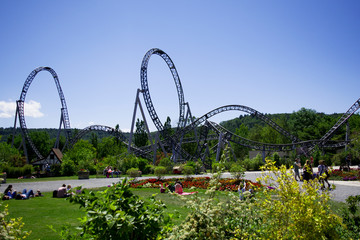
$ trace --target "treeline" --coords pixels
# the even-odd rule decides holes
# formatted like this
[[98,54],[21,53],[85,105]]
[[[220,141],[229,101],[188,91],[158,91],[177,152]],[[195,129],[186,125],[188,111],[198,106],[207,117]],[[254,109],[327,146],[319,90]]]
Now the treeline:
[[[319,113],[311,109],[302,108],[298,111],[290,114],[286,113],[282,114],[264,114],[270,119],[285,130],[301,140],[314,140],[319,139],[327,133],[335,124],[343,114],[331,114]],[[240,117],[227,121],[222,122],[219,124],[234,133],[239,133],[240,136],[245,137],[251,140],[268,143],[290,143],[291,141],[279,133],[260,119],[252,115],[241,115]],[[350,133],[350,138],[356,138],[360,132],[360,114],[355,114],[348,120]],[[331,140],[345,140],[346,130],[346,125],[344,125],[336,131]]]
[[[279,114],[266,114],[266,116],[282,128],[301,140],[312,140],[319,139],[327,133],[335,124],[343,114],[329,114],[319,113],[311,109],[302,108],[298,112]],[[291,140],[281,134],[257,117],[250,115],[243,115],[238,118],[219,123],[224,127],[235,134],[248,139],[259,142],[277,144],[282,144],[291,143]],[[127,148],[122,146],[120,151],[112,149],[114,145],[112,141],[116,141],[108,133],[100,131],[92,131],[85,135],[82,140],[90,143],[96,150],[96,159],[101,159],[112,154],[125,152]],[[355,163],[360,162],[360,143],[353,140],[346,153],[343,149],[318,149],[317,154],[318,158],[323,158],[330,164],[341,164],[346,154],[351,154]],[[29,129],[29,133],[32,140],[36,147],[43,156],[47,156],[54,145],[58,134],[58,129]],[[133,143],[138,147],[147,146],[149,142],[145,128],[144,122],[138,119],[134,136]],[[231,144],[233,152],[231,161],[243,161],[249,158],[249,148],[232,143]],[[357,139],[360,132],[360,118],[359,114],[355,114],[348,120],[349,134],[349,139]],[[183,143],[182,147],[189,155],[200,157],[199,153],[206,149],[199,149],[196,144],[196,140],[192,142]],[[0,142],[12,143],[13,128],[0,128]],[[24,156],[22,145],[21,129],[17,128],[15,133],[14,146],[19,150],[20,155]],[[345,141],[347,125],[346,124],[336,131],[331,140]],[[163,129],[171,135],[176,130],[171,125],[171,119],[167,118]],[[35,154],[27,143],[28,156],[30,161],[36,160]],[[64,130],[60,137],[59,148],[62,150],[66,143]],[[208,142],[209,149],[216,149],[217,140],[213,140]],[[210,167],[215,157],[214,154],[208,157],[207,162]],[[183,137],[194,137],[194,132],[190,132]],[[75,136],[79,129],[72,129],[72,135]],[[204,128],[200,126],[197,130],[200,135]],[[294,158],[297,153],[295,152],[290,154],[290,159]],[[117,138],[115,149],[119,147],[119,141]],[[161,148],[158,148],[159,154],[163,154]],[[167,149],[168,153],[172,153],[172,149]],[[152,139],[156,133],[152,132]],[[129,133],[124,133],[124,135],[129,135]]]

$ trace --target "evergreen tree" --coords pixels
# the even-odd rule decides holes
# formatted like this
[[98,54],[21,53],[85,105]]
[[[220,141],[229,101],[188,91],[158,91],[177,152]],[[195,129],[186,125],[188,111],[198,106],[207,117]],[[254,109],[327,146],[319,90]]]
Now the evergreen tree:
[[146,130],[144,121],[142,120],[137,119],[136,126],[136,130],[134,134],[134,142],[137,147],[139,147],[146,146],[148,141],[148,137],[147,132]]

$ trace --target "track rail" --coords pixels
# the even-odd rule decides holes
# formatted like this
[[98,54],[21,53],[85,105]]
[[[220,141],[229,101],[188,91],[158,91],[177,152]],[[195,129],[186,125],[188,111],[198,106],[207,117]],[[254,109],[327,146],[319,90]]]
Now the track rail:
[[31,84],[37,74],[42,71],[46,71],[51,74],[55,82],[57,88],[61,103],[62,107],[61,112],[62,120],[64,124],[64,128],[66,131],[67,140],[70,141],[71,137],[71,131],[70,122],[64,95],[62,91],[58,77],[56,73],[52,68],[48,67],[39,67],[32,71],[27,78],[25,82],[19,99],[17,102],[17,107],[20,125],[22,131],[25,138],[39,159],[43,159],[43,157],[34,144],[31,138],[27,129],[24,112],[24,104],[26,96],[27,91],[28,91]]
[[[117,130],[111,127],[102,125],[92,125],[83,129],[76,134],[71,143],[71,147],[85,135],[93,131],[102,131],[107,133],[115,137],[128,146],[129,142],[125,135],[119,130]],[[151,154],[149,151],[143,150],[134,146],[131,145],[130,147],[132,151],[135,155],[150,159],[151,158]]]

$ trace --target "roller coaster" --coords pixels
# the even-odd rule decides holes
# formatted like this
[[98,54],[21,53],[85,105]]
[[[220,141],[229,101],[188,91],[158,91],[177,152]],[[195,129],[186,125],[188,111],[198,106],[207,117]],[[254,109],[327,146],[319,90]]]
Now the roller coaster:
[[[61,132],[65,130],[66,140],[65,147],[71,148],[76,142],[89,132],[94,131],[103,131],[112,135],[121,141],[128,147],[128,151],[142,157],[155,160],[156,153],[160,147],[164,153],[172,152],[172,159],[176,162],[180,162],[190,160],[204,160],[210,151],[216,152],[217,160],[220,152],[226,144],[230,146],[230,142],[244,146],[250,149],[262,151],[292,151],[296,149],[300,149],[302,154],[308,155],[312,153],[316,146],[323,148],[338,148],[343,147],[350,143],[348,137],[343,141],[331,142],[331,138],[340,127],[347,123],[348,119],[360,108],[360,99],[357,100],[349,109],[321,139],[308,141],[303,141],[290,133],[281,127],[265,115],[252,108],[241,105],[228,105],[219,107],[209,112],[198,118],[194,118],[191,113],[189,103],[185,101],[184,93],[179,75],[171,58],[163,51],[154,47],[146,53],[142,61],[140,73],[141,89],[137,89],[135,105],[129,139],[119,130],[111,127],[100,125],[94,125],[87,127],[80,131],[73,137],[71,133],[70,122],[64,95],[62,91],[58,77],[55,71],[49,67],[40,67],[33,70],[27,78],[25,82],[17,104],[14,126],[15,133],[17,117],[19,119],[23,142],[24,152],[29,162],[26,146],[26,141],[35,153],[38,159],[44,158],[38,150],[32,140],[30,136],[26,125],[24,111],[24,105],[26,94],[32,82],[37,74],[42,71],[48,71],[52,76],[56,85],[62,106],[61,111],[60,123],[54,148],[59,148],[59,137]],[[151,99],[150,92],[148,85],[148,73],[147,75],[148,64],[152,55],[158,55],[164,60],[171,72],[177,92],[179,105],[179,115],[178,124],[174,133],[170,134],[169,131],[165,131],[164,125],[160,120]],[[274,144],[258,142],[241,137],[208,119],[216,115],[228,111],[239,111],[248,114],[261,120],[291,141],[289,144]],[[150,145],[139,148],[132,143],[137,107],[139,107],[141,112],[150,141]],[[139,95],[142,94],[145,105],[151,119],[157,130],[154,140],[151,135]],[[187,143],[196,143],[196,148],[195,153],[190,154],[182,146]],[[209,141],[215,141],[216,143],[210,150],[209,146]]]

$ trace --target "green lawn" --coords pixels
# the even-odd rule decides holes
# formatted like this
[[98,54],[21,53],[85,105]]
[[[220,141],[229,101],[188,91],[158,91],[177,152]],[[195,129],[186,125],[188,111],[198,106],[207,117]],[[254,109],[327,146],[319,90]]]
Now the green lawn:
[[[56,230],[60,230],[62,225],[67,224],[74,226],[79,224],[78,218],[85,216],[85,212],[79,209],[79,205],[72,204],[65,199],[57,198],[52,198],[52,193],[44,193],[44,197],[38,197],[27,200],[18,200],[2,201],[3,205],[8,204],[9,208],[9,216],[12,218],[22,217],[25,224],[24,229],[32,232],[28,239],[39,239],[43,240],[50,239],[48,240],[59,239],[57,233],[53,232],[49,227],[51,224]],[[144,188],[142,189],[132,189],[133,192],[145,200],[154,194],[157,193],[156,199],[162,200],[166,205],[166,212],[174,214],[174,223],[179,224],[184,220],[189,211],[185,206],[185,202],[178,197],[167,193],[161,194],[159,193],[159,189]],[[205,190],[200,190],[199,194],[204,195]]]

